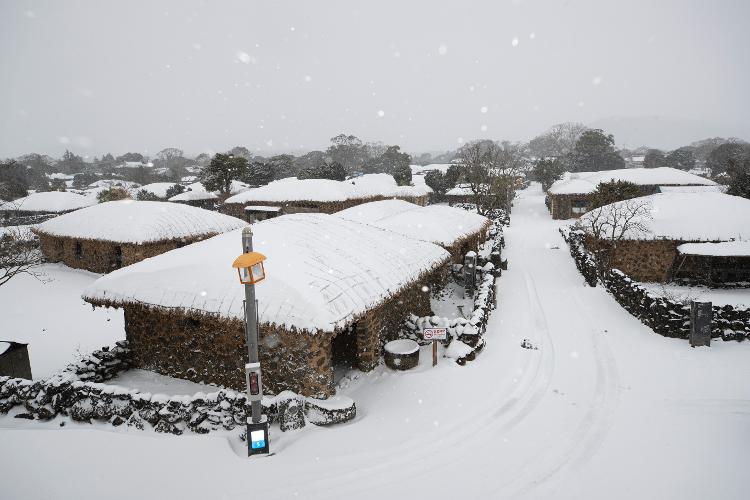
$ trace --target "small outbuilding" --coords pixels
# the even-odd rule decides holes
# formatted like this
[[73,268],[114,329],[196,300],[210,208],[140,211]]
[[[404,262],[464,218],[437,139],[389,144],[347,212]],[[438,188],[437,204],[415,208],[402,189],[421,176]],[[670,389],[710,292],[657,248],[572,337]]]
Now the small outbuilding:
[[[611,204],[595,209],[581,217],[578,224],[587,234],[585,244],[589,250],[606,251],[612,257],[612,265],[638,281],[664,282],[673,280],[703,282],[715,284],[744,280],[748,272],[746,256],[742,255],[748,250],[747,241],[750,237],[750,200],[720,193],[662,193]],[[601,228],[596,235],[595,227]],[[631,207],[640,206],[636,211]]]
[[711,287],[732,286],[750,287],[750,241],[733,241],[714,243],[688,243],[677,246],[678,253],[673,268],[672,277],[674,281],[690,284],[699,284]]
[[624,181],[638,185],[642,191],[642,195],[646,196],[660,192],[662,187],[696,187],[700,186],[715,187],[716,183],[708,179],[677,169],[669,167],[657,168],[636,168],[589,172],[566,173],[563,178],[552,184],[547,193],[548,199],[548,205],[553,219],[563,219],[578,218],[590,209],[590,197],[596,190],[599,184],[615,181]]
[[32,379],[32,375],[27,345],[28,344],[11,341],[0,341],[0,376],[8,376],[14,378]]
[[168,201],[178,203],[180,203],[209,210],[215,210],[218,202],[219,197],[217,194],[203,190],[192,190],[188,191],[185,191],[169,198]]
[[39,236],[41,249],[47,260],[53,262],[62,262],[73,268],[80,268],[99,273],[105,273],[221,233],[245,226],[246,222],[223,214],[176,203],[126,200],[103,203],[54,218],[39,225],[31,230]]
[[481,215],[465,210],[442,205],[430,205],[423,207],[401,200],[384,200],[363,204],[338,212],[334,216],[373,226],[403,235],[439,245],[449,251],[453,262],[461,264],[467,251],[477,251],[479,243],[485,240],[492,223],[489,219]]
[[[334,367],[343,364],[370,371],[378,364],[383,342],[392,340],[409,314],[430,314],[430,294],[422,288],[443,276],[450,257],[447,251],[436,245],[325,214],[290,214],[253,224],[254,250],[265,255],[265,279],[255,287],[258,302],[259,348],[264,386],[273,394],[287,389],[306,396],[327,397],[334,393]],[[218,384],[240,390],[245,389],[244,366],[247,357],[244,332],[243,289],[231,264],[242,251],[240,229],[138,263],[103,276],[84,291],[83,298],[94,305],[121,307],[125,310],[125,330],[136,366],[175,377]]]

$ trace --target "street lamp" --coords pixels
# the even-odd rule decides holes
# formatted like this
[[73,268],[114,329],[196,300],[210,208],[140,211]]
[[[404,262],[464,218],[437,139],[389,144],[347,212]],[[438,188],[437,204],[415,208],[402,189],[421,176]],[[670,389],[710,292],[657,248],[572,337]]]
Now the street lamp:
[[266,416],[262,415],[261,401],[263,393],[261,373],[261,367],[258,357],[258,327],[257,304],[255,297],[255,284],[266,278],[263,262],[266,258],[263,254],[253,252],[252,235],[252,228],[248,226],[242,230],[242,242],[243,254],[236,258],[231,266],[237,269],[240,282],[245,287],[245,299],[244,303],[245,317],[245,331],[248,350],[248,362],[245,366],[245,373],[247,389],[247,398],[250,403],[250,415],[246,420],[247,428],[248,456],[269,453],[269,445],[268,424]]

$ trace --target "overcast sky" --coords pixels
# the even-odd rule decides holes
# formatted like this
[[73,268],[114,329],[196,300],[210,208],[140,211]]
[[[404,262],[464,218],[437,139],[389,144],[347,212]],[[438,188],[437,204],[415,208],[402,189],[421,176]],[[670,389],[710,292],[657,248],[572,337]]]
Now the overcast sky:
[[527,140],[556,122],[575,121],[610,127],[620,145],[636,146],[640,142],[668,149],[705,136],[739,136],[750,140],[750,56],[750,1],[627,1],[579,0],[479,2],[459,1],[224,2],[174,1],[1,1],[0,10],[0,158],[34,151],[57,156],[67,148],[82,155],[136,151],[152,153],[171,145],[192,154],[243,145],[262,154],[326,148],[329,138],[341,132],[400,146],[411,153],[454,149],[461,141],[477,138]]

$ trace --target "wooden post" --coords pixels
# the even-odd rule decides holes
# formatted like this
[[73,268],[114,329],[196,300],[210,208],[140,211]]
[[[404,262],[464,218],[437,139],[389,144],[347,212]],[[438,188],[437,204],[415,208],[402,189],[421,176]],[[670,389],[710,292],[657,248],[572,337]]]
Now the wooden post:
[[432,346],[432,363],[433,367],[437,365],[437,341],[433,339]]

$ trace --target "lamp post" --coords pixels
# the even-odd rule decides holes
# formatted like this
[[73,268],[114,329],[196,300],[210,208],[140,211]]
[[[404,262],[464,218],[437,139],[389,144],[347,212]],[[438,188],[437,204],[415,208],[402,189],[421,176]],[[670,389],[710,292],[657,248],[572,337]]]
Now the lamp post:
[[252,234],[251,226],[247,226],[242,230],[242,244],[243,254],[236,258],[232,266],[237,269],[240,281],[245,286],[245,300],[244,304],[246,341],[248,352],[248,362],[245,366],[245,373],[247,388],[247,397],[251,407],[250,415],[247,419],[248,456],[269,453],[268,421],[262,414],[261,402],[263,393],[262,386],[261,369],[258,357],[258,324],[257,301],[255,297],[255,284],[265,279],[265,272],[263,261],[266,259],[264,255],[253,251]]

